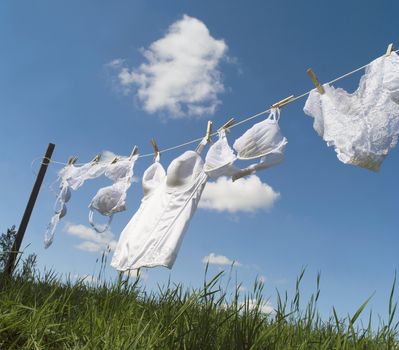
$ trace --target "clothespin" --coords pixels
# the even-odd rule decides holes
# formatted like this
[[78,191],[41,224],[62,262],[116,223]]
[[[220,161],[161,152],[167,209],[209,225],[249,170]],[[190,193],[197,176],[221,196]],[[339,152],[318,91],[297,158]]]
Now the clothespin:
[[130,160],[132,159],[134,155],[136,155],[138,151],[138,147],[136,146],[134,146],[131,153],[129,157],[129,161]]
[[67,165],[71,165],[75,164],[78,158],[74,156],[71,156],[68,158]]
[[96,155],[94,158],[93,158],[91,162],[93,165],[99,162],[101,158],[101,154]]
[[323,87],[318,80],[317,77],[311,68],[309,68],[308,70],[307,68],[307,73],[320,94],[324,94],[325,91]]
[[[205,137],[204,137],[207,143],[211,142],[211,138],[213,122],[208,120],[206,133]],[[204,146],[202,139],[200,143],[197,147],[196,150],[197,153],[201,153],[202,150]]]
[[284,106],[290,102],[294,97],[294,95],[291,95],[287,97],[272,105],[271,107],[274,108],[280,108]]
[[154,138],[153,137],[150,141],[151,144],[153,148],[154,152],[154,159],[158,159],[156,158],[158,157],[160,153],[156,142]]
[[386,57],[390,56],[392,52],[394,47],[393,48],[393,43],[390,43],[387,48],[386,55],[385,55]]
[[119,160],[118,157],[116,157],[112,160],[111,164],[114,164]]
[[218,132],[222,130],[226,130],[226,131],[231,127],[232,127],[233,124],[234,126],[235,120],[236,119],[232,118],[230,119],[223,125],[217,130]]
[[211,135],[212,131],[213,123],[212,121],[208,121],[207,125],[206,138],[206,139],[209,144],[211,141]]

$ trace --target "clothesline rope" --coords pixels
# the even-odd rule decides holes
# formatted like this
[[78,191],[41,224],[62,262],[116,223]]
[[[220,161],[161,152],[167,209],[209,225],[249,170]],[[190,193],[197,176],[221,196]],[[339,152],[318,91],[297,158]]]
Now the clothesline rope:
[[[186,146],[196,143],[202,140],[204,136],[197,138],[178,145],[173,146],[159,151],[160,153],[164,153]],[[366,68],[370,63],[368,63],[347,73],[340,76],[324,84],[328,84],[329,85],[343,79],[356,73]],[[230,125],[230,129],[238,126],[258,117],[268,113],[272,110],[269,107],[268,109],[248,117],[244,119],[239,121],[231,126]],[[288,104],[308,96],[313,89],[312,89],[300,95],[295,96],[286,103]],[[50,159],[47,159],[50,163],[64,165],[68,164],[65,162],[61,162]],[[154,156],[154,153],[146,153],[148,154],[143,154],[138,157],[139,158],[151,157]],[[46,159],[44,158],[38,157],[33,160],[30,167],[33,167],[33,164],[39,159]],[[217,130],[210,135],[214,136],[218,134]],[[74,163],[77,165],[82,165],[86,163]],[[393,52],[398,53],[399,49],[392,51]]]

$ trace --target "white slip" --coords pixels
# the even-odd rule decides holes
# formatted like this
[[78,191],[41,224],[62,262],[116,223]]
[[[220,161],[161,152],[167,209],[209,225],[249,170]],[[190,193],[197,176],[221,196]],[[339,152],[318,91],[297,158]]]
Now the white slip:
[[203,170],[203,161],[197,152],[187,151],[171,162],[166,173],[161,165],[157,161],[149,167],[144,174],[143,181],[144,196],[139,208],[122,232],[112,259],[111,265],[119,271],[123,271],[145,267],[165,266],[170,269],[174,263],[191,219],[194,214],[208,177]]

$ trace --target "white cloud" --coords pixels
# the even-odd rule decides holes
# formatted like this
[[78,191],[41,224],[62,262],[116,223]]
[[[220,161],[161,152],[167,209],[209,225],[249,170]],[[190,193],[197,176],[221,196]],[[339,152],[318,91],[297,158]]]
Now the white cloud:
[[90,252],[99,252],[109,250],[114,250],[116,246],[117,242],[114,238],[114,234],[110,231],[106,231],[102,233],[98,233],[93,229],[84,225],[76,225],[71,223],[67,223],[64,229],[65,232],[69,234],[77,237],[84,241],[76,246],[78,249]]
[[260,179],[256,175],[252,175],[246,178],[242,178],[234,182],[231,180],[224,177],[219,178],[216,182],[208,182],[204,190],[198,207],[218,211],[226,211],[233,213],[240,211],[247,212],[253,212],[260,209],[267,210],[271,208],[276,200],[280,197],[279,193],[274,191],[272,187],[265,183],[262,183]]
[[270,314],[274,312],[274,309],[272,305],[269,301],[262,301],[259,306],[257,304],[259,303],[255,300],[257,299],[250,299],[245,302],[243,302],[239,305],[244,309],[245,305],[245,303],[248,303],[248,310],[254,310],[258,307],[261,312],[266,314]]
[[137,96],[143,106],[144,110],[149,113],[162,112],[170,113],[170,117],[174,118],[186,116],[197,116],[213,114],[220,103],[218,95],[224,91],[224,87],[218,66],[221,60],[225,58],[228,47],[222,39],[217,40],[211,36],[205,24],[198,19],[184,15],[182,19],[178,20],[169,27],[164,37],[154,42],[146,49],[140,49],[146,61],[136,68],[129,69],[125,65],[125,61],[121,59],[115,59],[107,65],[111,68],[117,70],[119,86],[126,92],[130,92],[133,85],[138,85]]
[[206,264],[207,263],[209,263],[211,265],[230,265],[234,264],[234,266],[241,266],[241,265],[238,261],[232,260],[227,257],[222,255],[218,255],[214,253],[211,253],[207,256],[203,257],[202,262]]

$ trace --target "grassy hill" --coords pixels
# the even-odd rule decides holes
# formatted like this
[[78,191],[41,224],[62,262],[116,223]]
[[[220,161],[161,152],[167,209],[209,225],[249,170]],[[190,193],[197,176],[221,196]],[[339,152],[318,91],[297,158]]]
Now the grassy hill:
[[0,349],[185,349],[399,349],[397,334],[398,325],[393,323],[396,307],[392,301],[394,288],[389,302],[390,310],[387,323],[379,326],[377,330],[369,323],[366,328],[358,328],[357,320],[367,301],[350,318],[340,319],[334,310],[332,318],[324,321],[318,316],[317,303],[319,292],[319,277],[317,281],[317,288],[303,311],[299,309],[301,274],[297,281],[297,287],[293,300],[289,302],[286,297],[279,296],[276,308],[272,313],[266,313],[262,296],[262,283],[256,281],[252,292],[244,297],[239,296],[239,288],[229,297],[219,285],[221,273],[208,280],[200,290],[186,290],[180,285],[167,285],[156,292],[148,293],[138,279],[120,279],[114,283],[88,283],[83,280],[73,281],[63,281],[54,274],[48,273],[42,277],[24,272],[16,275],[13,279],[3,280],[0,295]]

